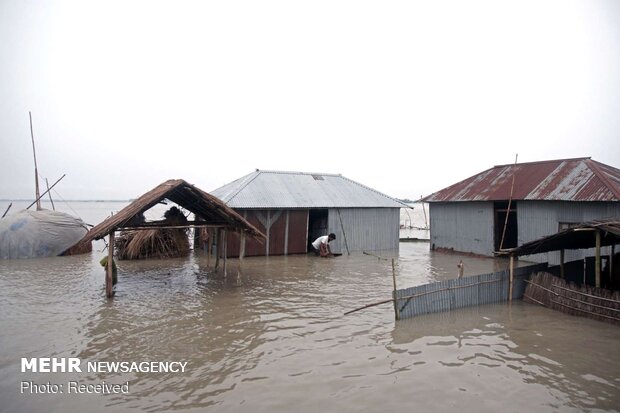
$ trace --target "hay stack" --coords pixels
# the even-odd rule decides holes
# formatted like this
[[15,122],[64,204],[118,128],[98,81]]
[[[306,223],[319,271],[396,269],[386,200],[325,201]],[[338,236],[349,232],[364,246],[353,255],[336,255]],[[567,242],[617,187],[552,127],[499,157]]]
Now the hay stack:
[[[146,230],[124,231],[116,238],[115,247],[117,252],[117,256],[120,260],[133,259],[160,258],[172,258],[187,255],[190,250],[187,228],[173,229],[152,229]],[[183,225],[187,223],[187,220],[181,211],[175,207],[171,207],[164,215],[164,224]]]
[[587,286],[578,286],[546,272],[540,272],[533,275],[530,279],[524,295],[524,301],[535,303],[570,314],[587,317],[620,325],[620,292]]

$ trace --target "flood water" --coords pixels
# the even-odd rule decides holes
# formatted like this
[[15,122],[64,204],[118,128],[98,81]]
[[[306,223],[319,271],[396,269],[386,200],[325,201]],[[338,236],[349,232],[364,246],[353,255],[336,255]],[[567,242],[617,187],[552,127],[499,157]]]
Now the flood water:
[[[378,305],[344,316],[345,311],[392,297],[392,262],[359,253],[327,260],[311,256],[265,257],[247,258],[237,282],[237,260],[229,260],[228,277],[208,266],[206,257],[198,252],[181,259],[119,262],[119,282],[114,300],[104,297],[104,271],[97,261],[105,255],[98,241],[92,254],[42,259],[0,261],[0,412],[70,412],[177,411],[204,412],[379,412],[399,410],[481,412],[588,412],[618,411],[620,404],[620,329],[613,325],[567,315],[522,302],[491,305],[395,321],[391,304]],[[402,242],[399,251],[377,253],[385,258],[395,257],[398,288],[456,277],[458,261],[465,262],[465,276],[505,268],[506,261],[430,252],[426,242]],[[188,362],[183,373],[138,372],[22,373],[20,362],[23,357],[77,357],[83,362]],[[82,384],[129,383],[129,392],[116,394],[67,394],[67,385],[71,380]],[[64,394],[34,394],[20,391],[22,382],[64,384]],[[88,221],[119,205],[87,203],[73,206]]]

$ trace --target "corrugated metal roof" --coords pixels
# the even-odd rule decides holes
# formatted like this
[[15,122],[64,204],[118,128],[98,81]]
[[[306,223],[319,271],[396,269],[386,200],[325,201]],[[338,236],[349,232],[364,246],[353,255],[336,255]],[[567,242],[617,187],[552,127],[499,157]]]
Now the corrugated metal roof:
[[258,170],[210,192],[233,208],[336,208],[359,207],[380,207],[399,208],[407,206],[397,200],[368,187],[337,174],[312,173]]
[[496,166],[437,192],[423,199],[427,202],[492,201],[509,199],[514,175],[514,186],[512,193],[512,200],[592,201],[620,201],[620,170],[587,158],[576,158]]

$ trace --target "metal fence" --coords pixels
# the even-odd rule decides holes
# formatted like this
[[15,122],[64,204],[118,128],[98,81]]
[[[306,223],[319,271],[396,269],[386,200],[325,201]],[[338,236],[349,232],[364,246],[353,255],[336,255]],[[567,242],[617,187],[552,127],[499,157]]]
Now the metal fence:
[[[509,292],[509,269],[492,273],[443,281],[404,289],[396,290],[396,315],[398,319],[410,318],[422,314],[441,312],[467,307],[503,301],[507,301]],[[526,285],[525,281],[530,274],[540,271],[544,271],[547,267],[546,263],[514,268],[514,278],[512,298],[517,299],[522,298]]]

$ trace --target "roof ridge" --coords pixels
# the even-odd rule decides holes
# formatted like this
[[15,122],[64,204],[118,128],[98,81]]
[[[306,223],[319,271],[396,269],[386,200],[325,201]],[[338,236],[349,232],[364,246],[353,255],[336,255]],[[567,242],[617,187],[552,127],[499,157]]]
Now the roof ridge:
[[270,170],[261,170],[257,169],[256,172],[266,173],[283,174],[304,175],[312,175],[333,176],[342,176],[341,174],[335,173],[310,172],[292,171]]
[[374,192],[391,200],[399,203],[406,206],[406,207],[410,207],[408,205],[401,201],[388,195],[381,192],[373,188],[367,186],[351,179],[339,174],[338,176],[355,184],[373,192]]
[[620,189],[616,188],[616,186],[611,182],[607,176],[600,168],[597,161],[590,159],[584,160],[588,166],[592,169],[597,177],[604,182],[604,183],[608,188],[616,197],[616,198],[620,200]]
[[254,176],[250,178],[242,185],[235,191],[232,194],[228,200],[227,203],[231,201],[248,185],[260,175],[261,171],[257,169],[253,172],[239,179],[241,179],[254,175]]
[[508,167],[524,165],[538,164],[549,163],[553,163],[569,161],[574,161],[581,160],[579,161],[591,160],[591,157],[579,157],[575,158],[571,158],[559,159],[549,160],[535,161],[519,163],[514,163],[498,165],[492,166],[494,167],[489,169],[491,169],[503,167]]
[[470,176],[444,188],[434,192],[428,195],[421,198],[421,201],[426,202],[425,200],[440,192],[442,192],[450,189],[465,182],[478,176],[486,173],[498,167],[499,166],[496,166],[488,168],[485,170]]

